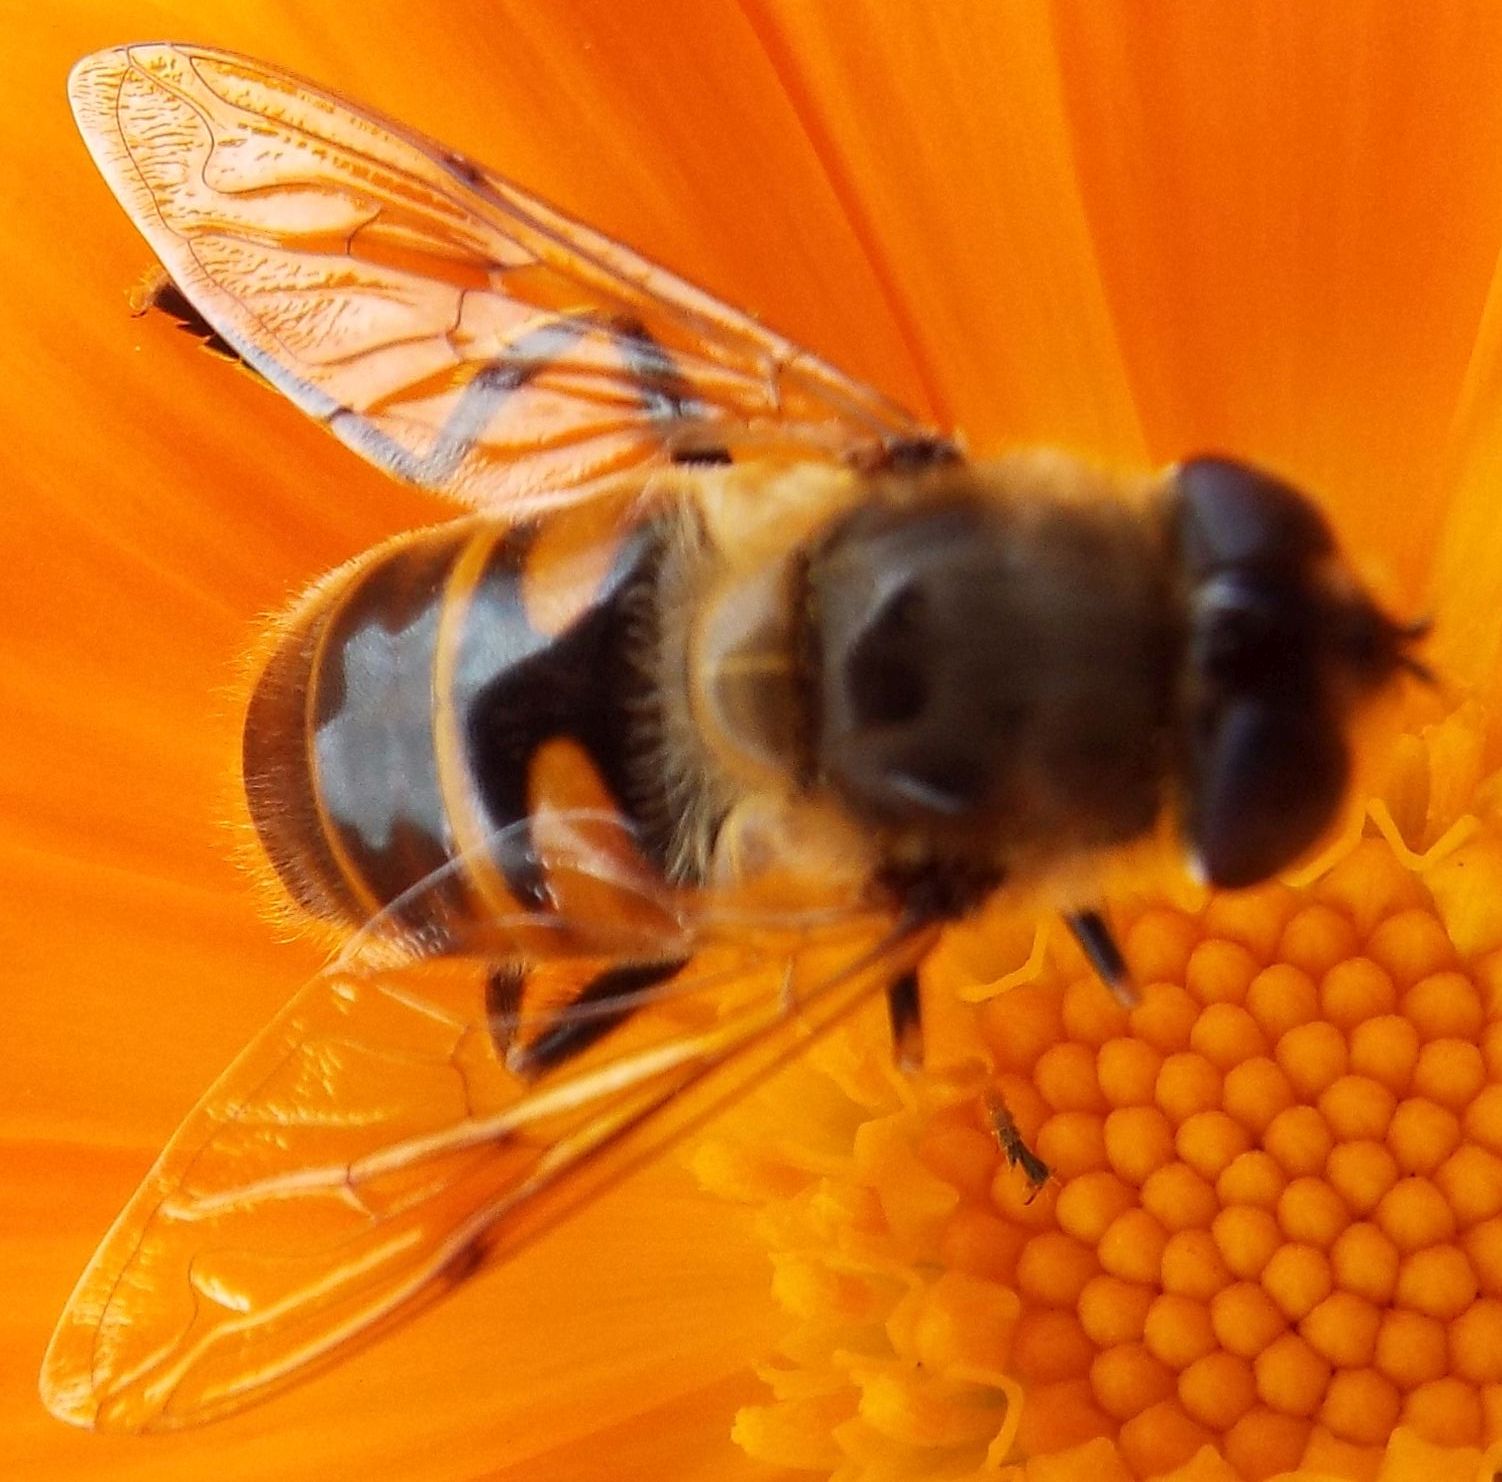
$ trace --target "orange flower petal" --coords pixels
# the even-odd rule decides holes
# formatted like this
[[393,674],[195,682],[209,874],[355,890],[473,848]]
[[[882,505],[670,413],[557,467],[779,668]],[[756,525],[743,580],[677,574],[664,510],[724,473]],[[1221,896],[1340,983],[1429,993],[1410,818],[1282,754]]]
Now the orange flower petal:
[[[1442,16],[1369,0],[1344,0],[1332,5],[1134,8],[1065,6],[1056,14],[1060,58],[1085,204],[1149,448],[1164,460],[1208,447],[1259,455],[1330,495],[1353,547],[1382,560],[1387,578],[1413,601],[1422,589],[1445,507],[1444,442],[1467,367],[1502,228],[1502,100],[1493,82],[1502,59],[1502,16],[1483,3],[1448,6]],[[1403,510],[1403,540],[1390,540],[1393,511]],[[1437,215],[1444,219],[1445,251],[1433,250]],[[1486,520],[1478,501],[1470,533],[1480,535]]]
[[[1502,19],[1480,2],[1412,16],[1371,0],[1314,8],[917,8],[671,2],[638,14],[602,0],[495,6],[452,0],[432,19],[380,0],[360,13],[320,0],[297,8],[166,0],[148,31],[209,36],[324,79],[488,160],[969,435],[977,451],[1035,439],[1133,463],[1216,445],[1266,458],[1330,494],[1343,533],[1399,594],[1434,591],[1445,677],[1495,697],[1502,524],[1495,515],[1502,219]],[[236,677],[259,617],[344,556],[442,511],[359,466],[344,449],[158,322],[127,319],[121,293],[147,256],[90,171],[61,94],[70,61],[138,29],[116,6],[91,3],[9,18],[5,178],[23,184],[0,239],[0,342],[25,375],[0,413],[0,541],[13,554],[0,589],[4,934],[17,944],[7,1003],[5,1347],[27,1382],[0,1391],[0,1448],[43,1476],[237,1476],[452,1475],[452,1446],[475,1475],[599,1475],[609,1466],[688,1477],[737,1474],[715,1442],[769,1333],[742,1218],[685,1196],[672,1170],[658,1170],[408,1332],[266,1410],[145,1448],[65,1432],[39,1411],[28,1377],[72,1275],[175,1117],[317,960],[307,943],[277,943],[230,859]],[[900,1223],[906,1258],[953,1268],[916,1298],[900,1265],[858,1272],[783,1267],[780,1291],[861,1298],[787,1339],[789,1364],[845,1357],[803,1391],[742,1422],[780,1462],[903,1468],[925,1441],[994,1443],[1041,1451],[1006,1482],[1146,1472],[1224,1479],[1211,1439],[1244,1474],[1376,1466],[1384,1482],[1473,1477],[1502,1417],[1489,1357],[1502,1258],[1491,1084],[1502,1072],[1497,964],[1502,845],[1483,837],[1415,867],[1371,837],[1311,894],[1272,887],[1195,912],[1143,908],[1125,935],[1145,996],[1128,1016],[1080,977],[985,1009],[1018,1121],[1068,1180],[1034,1199],[1014,1171],[993,1173],[953,1109],[934,1137],[891,1122],[856,1161],[870,1185],[826,1184],[797,1211],[845,1233],[856,1263]],[[1474,806],[1497,740],[1481,722],[1450,730],[1447,765],[1395,771],[1390,814],[1407,844],[1424,849]],[[890,1082],[850,1060],[857,1101],[810,1073],[760,1127],[803,1128],[833,1160]],[[784,1200],[806,1193],[809,1169],[749,1155],[720,1168]],[[964,1372],[944,1382],[854,1361],[885,1341]],[[1026,1398],[980,1360],[1004,1346],[1035,1381]]]
[[1027,7],[861,7],[858,23],[850,11],[781,0],[758,0],[749,11],[877,268],[938,415],[961,430],[977,453],[1031,441],[1082,447],[1106,458],[1141,460],[1141,442],[1081,202],[1048,15]]
[[[0,1216],[6,1295],[0,1453],[7,1476],[201,1478],[207,1466],[224,1479],[356,1474],[411,1477],[502,1474],[554,1458],[573,1475],[603,1475],[614,1443],[646,1471],[726,1476],[742,1467],[727,1434],[752,1361],[770,1345],[763,1267],[739,1215],[685,1192],[682,1174],[660,1168],[601,1204],[565,1234],[324,1379],[210,1430],[141,1444],[69,1432],[41,1410],[34,1379],[48,1332],[88,1254],[182,1112],[320,960],[310,943],[281,941],[233,860],[239,676],[263,618],[321,573],[394,531],[445,516],[450,510],[387,481],[244,375],[209,358],[162,320],[130,318],[125,294],[150,257],[95,175],[68,114],[63,81],[77,56],[142,31],[122,7],[94,3],[7,21],[7,94],[0,161],[16,188],[0,244],[8,285],[0,325],[14,392],[0,409],[7,574],[0,584],[6,724],[0,742],[1,867],[10,886],[0,906],[0,933],[11,947],[6,1079],[0,1102],[7,1175]],[[316,0],[295,16],[265,4],[158,5],[146,33],[209,37],[321,78],[511,170],[545,194],[683,266],[904,395],[911,377],[862,253],[760,46],[733,7],[695,6],[630,25],[609,5],[514,9],[448,4],[429,20],[378,0],[359,14]],[[746,212],[743,201],[798,190],[798,212]],[[713,206],[683,209],[690,179]],[[758,125],[710,130],[709,115]]]

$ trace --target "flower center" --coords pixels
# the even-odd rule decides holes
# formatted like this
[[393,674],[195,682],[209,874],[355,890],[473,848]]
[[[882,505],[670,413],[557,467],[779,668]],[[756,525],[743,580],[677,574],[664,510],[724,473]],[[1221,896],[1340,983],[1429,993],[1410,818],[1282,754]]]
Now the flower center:
[[[1025,988],[995,1000],[984,1024],[1014,1116],[1060,1180],[1045,1221],[1020,1243],[1012,1271],[993,1261],[987,1273],[1021,1296],[1010,1364],[1021,1380],[1068,1386],[1075,1435],[1118,1433],[1123,1456],[1139,1475],[1152,1475],[1213,1444],[1248,1478],[1298,1465],[1316,1423],[1344,1444],[1381,1447],[1400,1419],[1432,1442],[1476,1444],[1484,1438],[1483,1387],[1502,1377],[1502,1032],[1417,883],[1381,841],[1365,841],[1306,897],[1280,887],[1213,901],[1197,919],[1163,908],[1145,910],[1128,928],[1127,954],[1147,985],[1134,1012],[1119,1011],[1090,980]],[[1029,1383],[1021,1428],[1043,1427],[1056,1393]],[[1016,1225],[1017,1176],[1007,1171],[996,1205]],[[1042,1447],[1058,1449],[1062,1410]]]
[[[949,1095],[881,1073],[879,1035],[825,1056],[825,1067],[863,1109],[849,1158],[814,1159],[780,1188],[768,1217],[779,1299],[798,1319],[781,1364],[767,1371],[775,1402],[741,1413],[736,1435],[755,1455],[856,1477],[960,1476],[986,1462],[1024,1466],[1018,1476],[1158,1477],[1210,1448],[1223,1475],[1259,1479],[1301,1466],[1349,1477],[1372,1477],[1394,1433],[1452,1449],[1502,1441],[1502,953],[1459,952],[1456,940],[1502,942],[1491,834],[1447,862],[1439,885],[1397,841],[1366,837],[1309,887],[1273,886],[1212,898],[1197,913],[1157,904],[1115,913],[1141,997],[1131,1012],[1116,1004],[1075,955],[1054,950],[1033,980],[988,999],[970,1020],[995,1066],[988,1090]],[[985,1097],[997,1093],[1054,1176],[1037,1190],[997,1141]]]

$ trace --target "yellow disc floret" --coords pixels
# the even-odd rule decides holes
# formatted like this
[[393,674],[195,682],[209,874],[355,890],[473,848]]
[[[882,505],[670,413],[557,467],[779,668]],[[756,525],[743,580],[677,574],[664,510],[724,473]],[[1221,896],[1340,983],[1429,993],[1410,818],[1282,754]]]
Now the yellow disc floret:
[[[779,1295],[798,1321],[768,1378],[775,1395],[739,1422],[742,1443],[770,1460],[827,1455],[832,1434],[841,1482],[1001,1478],[1003,1482],[1170,1477],[1255,1482],[1289,1471],[1365,1482],[1483,1475],[1482,1448],[1502,1448],[1502,892],[1473,884],[1502,878],[1502,823],[1481,808],[1466,829],[1421,809],[1404,833],[1375,805],[1368,834],[1298,888],[1282,883],[1196,902],[1118,904],[1112,918],[1140,991],[1132,1009],[1118,1005],[1068,944],[1053,940],[1024,981],[967,1010],[946,989],[966,986],[942,952],[927,981],[929,1011],[941,1014],[952,1064],[910,1081],[883,1067],[882,1033],[862,1028],[822,1059],[862,1120],[849,1157],[811,1159],[792,1186],[767,1178],[768,1234],[779,1253]],[[1053,1176],[1039,1189],[1009,1159],[985,1107],[997,1095]],[[954,955],[972,971],[984,954],[984,921]],[[1408,776],[1394,792],[1407,802],[1447,791]],[[791,1446],[799,1416],[828,1430]]]

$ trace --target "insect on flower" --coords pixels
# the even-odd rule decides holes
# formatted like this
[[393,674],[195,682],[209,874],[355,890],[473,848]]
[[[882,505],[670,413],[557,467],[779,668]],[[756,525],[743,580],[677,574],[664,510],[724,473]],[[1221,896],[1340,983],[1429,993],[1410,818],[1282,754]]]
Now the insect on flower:
[[[195,319],[263,378],[369,460],[466,508],[452,524],[399,536],[316,582],[268,634],[245,719],[242,778],[264,860],[298,918],[338,943],[338,954],[206,1093],[104,1241],[62,1316],[41,1376],[47,1405],[71,1423],[140,1430],[195,1423],[244,1405],[461,1282],[752,1084],[876,992],[887,992],[900,1058],[922,1059],[918,967],[943,928],[1004,887],[1062,881],[1056,897],[1102,977],[1125,993],[1122,957],[1082,880],[1089,862],[1170,822],[1205,878],[1226,887],[1262,880],[1312,845],[1337,810],[1349,770],[1345,727],[1358,704],[1407,667],[1418,629],[1386,618],[1348,573],[1315,506],[1277,478],[1231,459],[1198,458],[1151,477],[1115,479],[1054,451],[972,463],[952,440],[797,346],[435,143],[269,66],[198,47],[141,44],[85,58],[70,82],[74,111],[95,160]],[[1009,1155],[1039,1181],[1047,1174],[998,1106]]]

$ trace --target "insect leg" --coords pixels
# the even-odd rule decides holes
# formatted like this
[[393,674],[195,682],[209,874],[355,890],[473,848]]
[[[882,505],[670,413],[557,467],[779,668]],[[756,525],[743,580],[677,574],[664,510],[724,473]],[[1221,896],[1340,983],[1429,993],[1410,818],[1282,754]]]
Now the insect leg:
[[486,1019],[492,1042],[499,1058],[506,1059],[511,1055],[517,1030],[525,980],[525,970],[520,964],[506,963],[492,969],[487,975],[485,983],[485,1003]]
[[910,1072],[920,1069],[923,1061],[922,1005],[916,969],[908,969],[893,980],[887,988],[887,1000],[895,1061],[902,1070]]
[[1120,1002],[1129,1007],[1135,1004],[1137,996],[1123,955],[1108,924],[1098,911],[1088,910],[1066,914],[1065,921],[1094,969],[1105,985]]
[[529,1080],[557,1068],[599,1041],[628,1018],[640,1002],[643,991],[667,982],[686,966],[688,959],[682,958],[655,963],[625,964],[605,969],[587,983],[575,997],[558,1011],[525,1043],[512,1039],[504,1051],[508,1069]]
[[897,473],[911,473],[961,461],[962,456],[956,445],[944,438],[930,436],[904,438],[892,438],[857,449],[851,456],[850,462],[857,471],[864,474]]
[[177,327],[197,340],[212,354],[239,365],[253,374],[257,374],[244,358],[202,315],[164,268],[158,265],[153,267],[131,293],[132,314],[143,315],[158,310],[172,319]]

